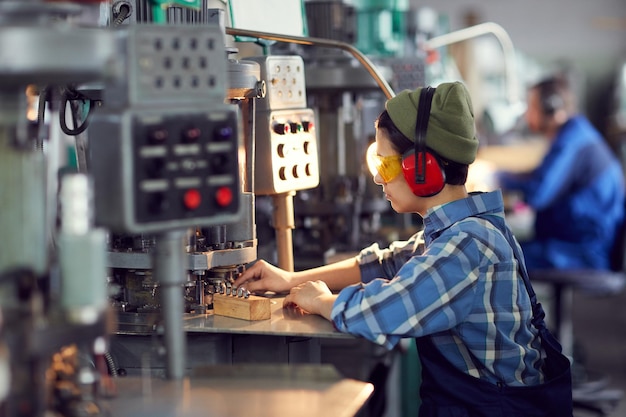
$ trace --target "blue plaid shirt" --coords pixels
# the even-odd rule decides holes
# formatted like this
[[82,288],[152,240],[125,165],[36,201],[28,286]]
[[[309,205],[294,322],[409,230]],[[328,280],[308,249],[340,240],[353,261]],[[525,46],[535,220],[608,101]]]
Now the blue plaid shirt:
[[488,193],[473,193],[467,198],[433,208],[424,216],[424,229],[405,242],[394,242],[386,249],[382,249],[376,244],[364,249],[358,256],[362,279],[362,283],[343,288],[333,306],[332,321],[340,331],[358,335],[391,349],[403,338],[410,337],[432,336],[437,347],[456,368],[470,375],[495,383],[503,383],[510,386],[535,385],[542,381],[539,338],[536,330],[530,323],[532,313],[529,297],[519,273],[513,251],[503,235],[485,216],[505,217],[500,190]]

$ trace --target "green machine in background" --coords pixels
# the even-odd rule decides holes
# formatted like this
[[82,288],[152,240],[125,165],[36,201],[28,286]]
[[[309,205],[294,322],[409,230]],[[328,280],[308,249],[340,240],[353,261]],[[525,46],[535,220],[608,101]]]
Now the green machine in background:
[[401,56],[407,37],[407,17],[409,9],[409,0],[351,0],[351,4],[357,9],[357,20],[358,34],[356,47],[365,54],[384,57],[389,56]]

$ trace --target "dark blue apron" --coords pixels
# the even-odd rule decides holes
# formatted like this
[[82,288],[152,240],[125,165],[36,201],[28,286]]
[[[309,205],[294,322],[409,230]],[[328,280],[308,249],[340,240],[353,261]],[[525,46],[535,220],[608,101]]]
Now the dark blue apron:
[[[525,266],[519,261],[520,270],[532,303],[533,313],[532,324],[539,332],[542,347],[545,351],[546,355],[542,369],[545,376],[544,383],[536,386],[510,387],[501,384],[495,385],[471,376],[455,368],[435,347],[431,335],[415,339],[422,367],[422,381],[420,389],[421,405],[418,417],[569,417],[573,416],[571,369],[569,360],[561,352],[561,346],[546,327],[544,320],[545,314],[531,286]],[[500,217],[489,216],[483,218],[492,222],[504,235],[513,249],[518,260],[524,259],[519,254],[510,232]]]

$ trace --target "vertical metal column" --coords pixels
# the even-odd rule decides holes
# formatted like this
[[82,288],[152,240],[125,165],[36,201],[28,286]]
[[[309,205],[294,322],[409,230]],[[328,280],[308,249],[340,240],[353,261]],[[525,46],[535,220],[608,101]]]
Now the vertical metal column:
[[283,269],[289,271],[294,271],[294,265],[292,235],[292,231],[295,227],[293,199],[295,192],[289,192],[273,195],[272,199],[275,209],[273,219],[277,242],[278,266]]
[[160,234],[156,237],[156,246],[153,254],[154,276],[159,284],[163,319],[166,354],[166,378],[171,379],[182,379],[185,373],[186,361],[186,337],[183,326],[184,300],[183,284],[186,273],[185,256],[183,241],[185,231],[173,231]]

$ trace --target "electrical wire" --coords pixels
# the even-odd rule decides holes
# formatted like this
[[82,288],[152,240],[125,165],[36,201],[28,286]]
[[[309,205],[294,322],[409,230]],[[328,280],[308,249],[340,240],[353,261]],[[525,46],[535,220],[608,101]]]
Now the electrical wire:
[[[89,117],[95,105],[95,100],[90,99],[79,92],[71,88],[66,88],[62,91],[61,98],[61,103],[59,111],[60,126],[62,131],[67,135],[72,136],[78,135],[86,130],[89,124]],[[72,110],[72,116],[74,124],[74,128],[72,129],[67,126],[66,119],[66,110],[67,104],[74,101],[80,101],[84,104],[89,102],[89,107],[87,111],[87,115],[83,118],[82,124],[78,125],[78,118],[75,111]]]

